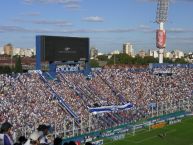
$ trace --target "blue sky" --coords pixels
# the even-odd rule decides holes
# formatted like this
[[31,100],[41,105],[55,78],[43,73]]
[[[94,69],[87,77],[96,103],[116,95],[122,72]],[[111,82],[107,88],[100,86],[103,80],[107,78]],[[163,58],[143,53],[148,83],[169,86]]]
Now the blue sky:
[[[1,0],[0,9],[0,47],[7,43],[12,43],[14,47],[29,48],[35,47],[35,35],[52,35],[67,36],[90,37],[90,46],[98,48],[100,52],[110,52],[114,50],[122,50],[122,44],[126,42],[132,43],[136,52],[142,49],[147,51],[149,49],[155,49],[155,31],[159,26],[155,23],[156,11],[157,7],[156,0]],[[176,49],[178,49],[186,52],[193,51],[193,0],[172,0],[169,7],[168,22],[164,25],[167,32],[167,50],[170,51]]]

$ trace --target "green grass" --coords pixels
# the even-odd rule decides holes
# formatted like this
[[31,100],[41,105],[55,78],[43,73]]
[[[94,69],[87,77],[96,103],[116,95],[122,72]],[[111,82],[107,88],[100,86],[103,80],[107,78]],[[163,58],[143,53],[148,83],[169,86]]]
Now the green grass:
[[[149,132],[150,131],[146,130],[136,133],[135,137],[130,134],[131,135],[126,135],[125,139],[117,141],[105,140],[105,145],[193,145],[193,117],[188,117],[190,118],[182,119],[184,120],[180,123],[164,127],[165,128],[158,129],[154,129]],[[158,134],[162,133],[164,132],[166,133],[166,137],[162,138],[159,137]]]

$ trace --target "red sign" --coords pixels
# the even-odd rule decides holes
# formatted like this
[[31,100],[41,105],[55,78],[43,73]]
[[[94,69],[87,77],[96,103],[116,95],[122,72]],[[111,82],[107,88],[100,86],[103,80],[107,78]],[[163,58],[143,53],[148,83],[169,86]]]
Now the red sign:
[[165,30],[157,30],[156,33],[156,44],[157,48],[165,48],[166,44],[166,34]]

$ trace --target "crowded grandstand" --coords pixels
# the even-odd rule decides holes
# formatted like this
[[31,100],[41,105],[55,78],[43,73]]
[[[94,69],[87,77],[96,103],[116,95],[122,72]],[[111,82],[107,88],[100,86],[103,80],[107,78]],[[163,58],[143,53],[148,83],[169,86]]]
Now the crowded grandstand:
[[[108,128],[126,123],[130,123],[156,116],[175,112],[181,110],[188,111],[192,111],[193,87],[193,68],[189,67],[177,67],[179,66],[156,68],[132,68],[124,66],[126,67],[114,68],[99,68],[93,70],[89,78],[79,71],[58,71],[55,80],[40,71],[32,71],[28,73],[10,75],[6,74],[0,75],[1,84],[0,85],[0,101],[1,105],[0,110],[0,122],[2,123],[8,121],[12,123],[14,131],[16,135],[25,135],[27,136],[35,130],[40,124],[47,124],[52,126],[53,134],[63,136],[69,137],[84,133]],[[129,103],[132,104],[130,107],[108,111],[98,112],[97,111],[91,112],[91,108],[96,108],[114,106],[122,106]]]

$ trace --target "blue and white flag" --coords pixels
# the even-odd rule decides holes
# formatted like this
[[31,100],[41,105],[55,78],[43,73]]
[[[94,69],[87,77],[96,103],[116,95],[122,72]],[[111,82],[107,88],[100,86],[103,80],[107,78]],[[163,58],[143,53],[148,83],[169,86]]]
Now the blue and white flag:
[[124,105],[120,105],[114,106],[116,105],[112,106],[105,106],[94,108],[89,108],[89,112],[92,113],[97,114],[107,112],[111,112],[123,110],[127,110],[133,108],[133,104],[129,103],[128,103]]

